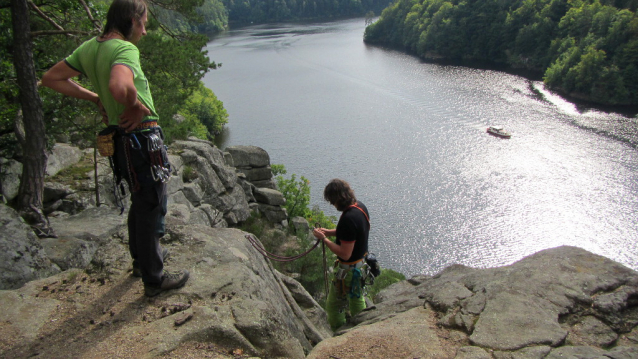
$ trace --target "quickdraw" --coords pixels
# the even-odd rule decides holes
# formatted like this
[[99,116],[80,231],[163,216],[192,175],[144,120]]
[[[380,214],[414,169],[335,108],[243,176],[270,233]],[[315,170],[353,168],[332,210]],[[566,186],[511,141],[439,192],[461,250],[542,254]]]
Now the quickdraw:
[[170,165],[166,168],[162,157],[162,149],[167,149],[159,135],[155,133],[152,133],[147,136],[147,149],[149,154],[151,165],[151,174],[154,181],[159,182],[166,183],[170,177],[171,172]]
[[137,175],[132,167],[132,163],[130,155],[130,148],[135,148],[131,143],[131,137],[135,139],[135,142],[137,142],[137,146],[141,147],[137,139],[133,133],[131,136],[123,136],[124,143],[125,155],[127,163],[126,165],[129,177],[129,182],[131,187],[131,192],[136,192],[140,190],[140,185],[137,179]]

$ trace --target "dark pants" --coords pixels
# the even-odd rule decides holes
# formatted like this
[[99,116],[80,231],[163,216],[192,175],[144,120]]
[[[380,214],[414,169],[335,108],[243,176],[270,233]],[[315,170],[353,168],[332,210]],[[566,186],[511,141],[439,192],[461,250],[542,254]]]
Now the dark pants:
[[[143,282],[150,284],[160,284],[162,280],[163,268],[162,251],[158,241],[164,234],[164,219],[167,209],[166,184],[154,180],[151,171],[151,155],[148,150],[148,136],[153,133],[159,134],[160,129],[157,129],[132,135],[119,132],[119,135],[114,136],[116,149],[115,158],[115,166],[120,172],[121,177],[126,180],[131,190],[131,204],[127,222],[129,234],[129,248],[134,266],[140,267]],[[168,163],[165,148],[161,148],[161,158]]]

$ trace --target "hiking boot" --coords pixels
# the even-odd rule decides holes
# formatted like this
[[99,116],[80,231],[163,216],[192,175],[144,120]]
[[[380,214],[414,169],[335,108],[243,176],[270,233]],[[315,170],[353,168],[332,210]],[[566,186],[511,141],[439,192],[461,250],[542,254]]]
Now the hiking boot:
[[153,297],[159,294],[164,291],[175,289],[183,287],[189,278],[189,272],[186,270],[179,270],[181,271],[172,272],[164,271],[161,284],[149,284],[145,283],[144,286],[145,295],[148,297]]
[[[134,261],[133,264],[132,276],[135,277],[142,277],[141,269],[140,269],[138,264]],[[167,247],[162,250],[162,254],[163,262],[165,263],[168,257],[170,257],[170,252]]]

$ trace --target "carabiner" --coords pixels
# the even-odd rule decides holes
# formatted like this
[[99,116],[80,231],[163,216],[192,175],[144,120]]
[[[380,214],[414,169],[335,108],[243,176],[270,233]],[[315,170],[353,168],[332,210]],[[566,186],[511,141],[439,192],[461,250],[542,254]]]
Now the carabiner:
[[136,149],[134,150],[139,150],[141,149],[141,145],[134,133],[132,133],[131,132],[130,137],[135,141],[131,143],[131,148]]

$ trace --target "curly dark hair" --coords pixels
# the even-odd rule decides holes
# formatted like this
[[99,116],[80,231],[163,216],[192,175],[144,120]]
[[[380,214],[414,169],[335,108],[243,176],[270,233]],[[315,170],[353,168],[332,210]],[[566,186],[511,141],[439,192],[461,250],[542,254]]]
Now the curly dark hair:
[[350,186],[346,181],[339,179],[332,179],[326,186],[324,190],[324,199],[336,207],[337,210],[342,211],[346,209],[350,205],[356,204],[357,200],[353,191]]
[[111,5],[107,13],[107,20],[102,34],[103,36],[112,31],[119,31],[127,40],[131,36],[132,28],[132,21],[141,19],[144,14],[147,10],[147,3],[143,0],[114,0]]

